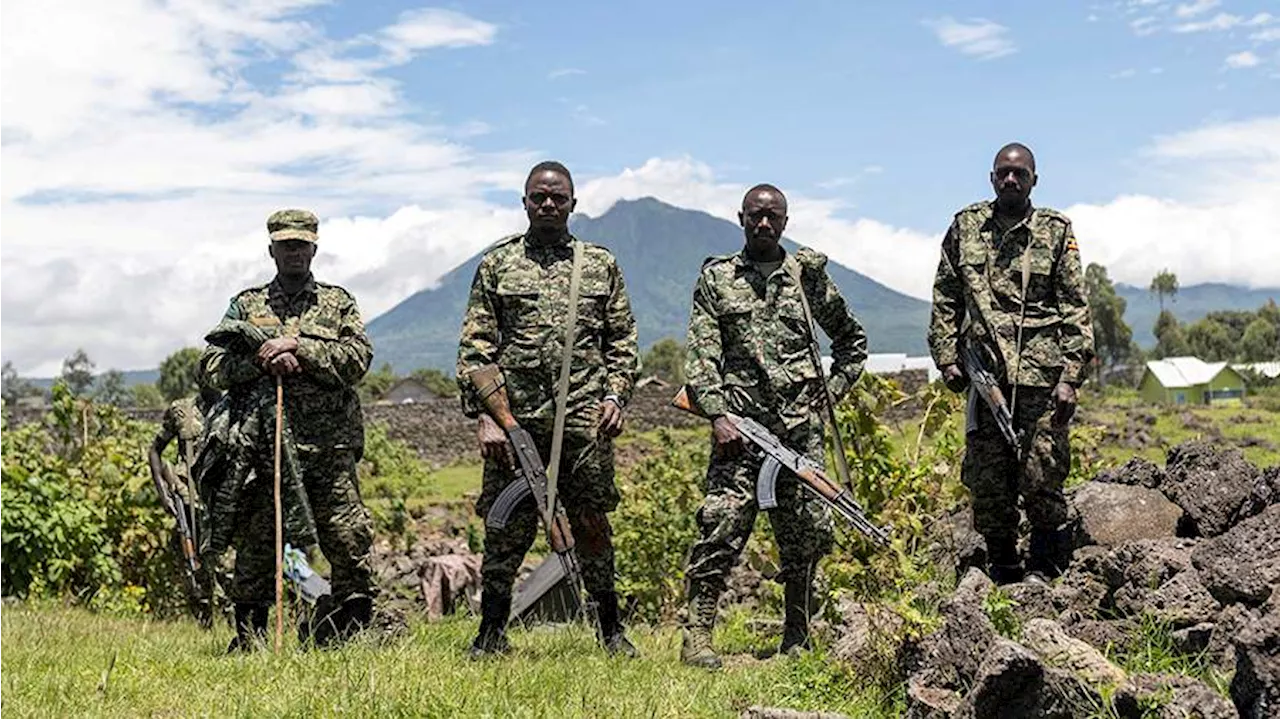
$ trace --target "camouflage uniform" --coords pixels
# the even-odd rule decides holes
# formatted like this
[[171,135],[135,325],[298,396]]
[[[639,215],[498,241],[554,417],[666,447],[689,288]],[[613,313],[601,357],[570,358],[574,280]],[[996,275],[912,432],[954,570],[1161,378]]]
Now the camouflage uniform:
[[[222,323],[247,322],[270,336],[297,337],[301,373],[284,377],[285,453],[296,457],[296,465],[315,526],[318,542],[332,569],[332,591],[335,602],[351,596],[374,595],[369,554],[372,541],[372,519],[360,496],[356,467],[364,446],[362,410],[354,387],[366,373],[373,353],[355,299],[343,288],[310,279],[296,295],[288,295],[278,281],[245,290],[233,298]],[[273,445],[259,440],[252,464],[253,477],[240,499],[236,514],[237,554],[232,596],[237,603],[264,605],[274,600],[274,567]],[[254,362],[255,347],[208,345],[201,359],[201,369],[211,386],[229,391],[231,398],[267,391],[274,398],[274,379]],[[264,439],[274,433],[264,430],[255,434]]]
[[[1028,451],[1020,468],[986,407],[970,392],[962,479],[973,499],[975,529],[988,538],[989,550],[994,540],[1008,544],[1017,534],[1019,493],[1035,538],[1062,531],[1068,516],[1062,487],[1071,465],[1067,428],[1052,429],[1049,419],[1055,408],[1053,389],[1059,382],[1079,387],[1094,353],[1093,336],[1080,258],[1070,220],[1052,209],[1032,208],[1022,221],[1007,224],[995,215],[994,200],[972,204],[957,213],[944,239],[935,282],[929,343],[934,361],[939,367],[959,363],[959,344],[963,341],[980,344],[994,361],[991,371],[1001,381],[1006,398],[1012,398],[1016,383],[1015,430],[1025,431]],[[1022,297],[1024,254],[1029,253],[1027,295]],[[1025,304],[1022,344],[1019,360],[1018,328]]]
[[[198,518],[200,503],[198,490],[194,497],[189,487],[195,488],[190,474],[202,444],[206,408],[201,408],[196,395],[175,400],[169,404],[161,418],[161,429],[155,440],[155,446],[163,448],[176,439],[179,462],[172,469],[177,482],[170,490],[182,497],[189,506],[197,508]],[[197,617],[202,623],[211,619],[214,610],[226,601],[223,585],[228,583],[229,577],[223,565],[224,553],[203,560],[195,573],[195,586],[187,585],[188,600]],[[186,573],[186,560],[182,547],[182,536],[176,521],[170,539],[170,545],[181,572]],[[194,530],[198,542],[204,526],[198,522]]]
[[[572,359],[558,491],[578,541],[578,552],[585,588],[593,594],[614,590],[614,552],[606,513],[616,508],[619,498],[614,476],[612,440],[597,436],[600,403],[608,397],[623,406],[630,397],[638,370],[637,331],[621,272],[612,253],[603,247],[583,242],[577,333]],[[513,415],[535,440],[540,455],[549,461],[557,384],[562,361],[572,259],[571,235],[549,243],[531,234],[508,237],[487,251],[475,274],[462,327],[457,365],[458,378],[486,364],[496,363],[503,372]],[[487,529],[482,570],[484,594],[505,596],[510,594],[516,573],[537,533],[538,519],[532,502],[522,503],[503,530]],[[507,467],[486,459],[477,513],[485,517],[500,492],[516,477]],[[477,419],[483,410],[470,386],[463,382],[462,404],[465,415]]]
[[[828,385],[838,402],[861,374],[866,355],[866,336],[825,269],[827,257],[803,247],[767,276],[742,253],[707,260],[697,281],[687,336],[686,378],[695,403],[711,417],[730,412],[757,420],[791,447],[824,464],[822,404],[825,400],[810,350],[811,337],[793,273],[799,272],[815,320],[832,340],[833,367]],[[734,459],[712,457],[705,479],[705,499],[696,516],[701,535],[691,551],[686,573],[691,602],[705,604],[690,611],[692,616],[713,607],[753,527],[756,516],[755,482],[762,460],[746,453]],[[831,550],[833,536],[829,509],[802,489],[792,474],[783,472],[778,481],[779,506],[769,514],[781,557],[780,581],[791,587],[809,589],[818,560]]]

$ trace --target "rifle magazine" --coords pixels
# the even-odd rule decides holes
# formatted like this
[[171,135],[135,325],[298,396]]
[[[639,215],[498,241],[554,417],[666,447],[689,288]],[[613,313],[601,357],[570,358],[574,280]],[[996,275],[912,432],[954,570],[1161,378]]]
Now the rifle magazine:
[[756,501],[760,510],[770,510],[777,507],[778,501],[776,484],[782,465],[777,459],[771,456],[766,456],[757,477],[756,492]]

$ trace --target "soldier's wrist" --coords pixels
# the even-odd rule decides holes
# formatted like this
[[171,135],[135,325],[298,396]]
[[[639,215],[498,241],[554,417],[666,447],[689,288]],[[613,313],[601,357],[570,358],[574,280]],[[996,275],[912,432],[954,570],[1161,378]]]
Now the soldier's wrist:
[[626,405],[624,400],[620,396],[616,394],[609,394],[604,397],[604,401],[609,401],[614,403],[620,410],[625,408]]

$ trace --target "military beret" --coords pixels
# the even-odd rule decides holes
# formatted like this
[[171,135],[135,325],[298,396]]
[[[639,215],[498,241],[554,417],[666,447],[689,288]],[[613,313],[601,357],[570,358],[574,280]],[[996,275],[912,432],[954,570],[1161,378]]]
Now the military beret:
[[284,209],[274,213],[267,219],[267,227],[271,241],[300,240],[314,243],[318,241],[318,220],[315,214],[307,210],[295,209]]

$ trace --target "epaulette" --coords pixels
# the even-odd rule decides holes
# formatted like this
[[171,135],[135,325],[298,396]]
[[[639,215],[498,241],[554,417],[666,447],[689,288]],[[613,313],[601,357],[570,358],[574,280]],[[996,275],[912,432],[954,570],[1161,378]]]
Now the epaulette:
[[955,213],[957,217],[961,215],[973,212],[986,212],[991,210],[992,204],[991,199],[972,203]]
[[1036,207],[1034,211],[1038,216],[1059,221],[1065,224],[1070,224],[1070,219],[1063,213],[1055,209],[1044,207]]
[[735,254],[716,256],[710,256],[705,259],[704,260],[701,267],[704,270],[713,265],[730,260],[736,256],[736,252]]
[[525,233],[516,233],[503,237],[492,245],[491,244],[491,249],[506,245],[518,240],[523,239]]
[[802,266],[817,269],[824,267],[829,258],[823,253],[808,247],[802,246],[795,251],[795,258]]
[[349,290],[339,285],[317,280],[315,282],[317,288],[323,288],[337,290],[350,297],[352,296]]
[[232,301],[237,300],[243,296],[252,293],[265,291],[269,288],[271,283],[269,282],[258,285],[249,287],[242,290],[232,297]]

